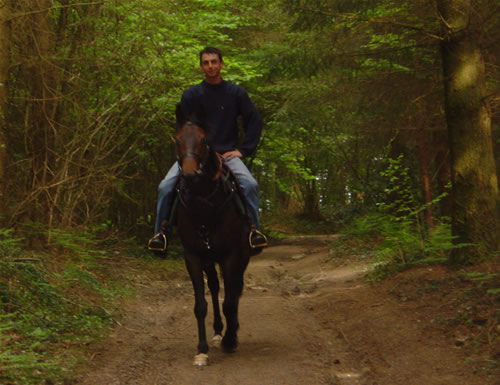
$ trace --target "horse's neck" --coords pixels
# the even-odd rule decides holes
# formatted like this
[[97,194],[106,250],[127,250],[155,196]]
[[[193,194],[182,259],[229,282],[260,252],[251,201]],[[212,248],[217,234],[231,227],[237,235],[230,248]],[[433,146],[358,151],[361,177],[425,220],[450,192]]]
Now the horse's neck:
[[211,152],[210,150],[209,158],[207,166],[208,170],[207,173],[210,177],[212,180],[216,180],[221,176],[222,168],[222,163],[221,158],[219,154],[212,150]]

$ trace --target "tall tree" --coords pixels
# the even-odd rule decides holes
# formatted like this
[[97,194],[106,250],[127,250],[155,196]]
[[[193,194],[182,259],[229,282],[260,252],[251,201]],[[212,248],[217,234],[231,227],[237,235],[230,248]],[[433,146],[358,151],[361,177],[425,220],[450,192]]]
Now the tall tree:
[[220,46],[227,57],[225,78],[240,83],[250,83],[257,75],[251,62],[240,55],[243,49],[227,35],[240,29],[242,42],[246,27],[254,22],[246,14],[248,6],[235,6],[236,0],[220,2],[191,2],[155,0],[133,0],[126,2],[83,2],[76,0],[7,0],[15,17],[11,21],[12,38],[9,92],[8,129],[9,153],[14,161],[9,169],[15,183],[8,183],[7,205],[11,208],[9,226],[29,220],[53,227],[94,223],[103,219],[128,228],[139,222],[145,223],[154,211],[156,187],[173,160],[170,141],[173,111],[183,89],[200,79],[197,73],[197,52],[206,45]]
[[[319,200],[321,210],[348,212],[372,205],[378,201],[384,186],[379,175],[388,151],[395,159],[402,153],[411,154],[417,145],[424,147],[431,130],[444,122],[440,114],[440,102],[435,73],[439,57],[434,39],[424,31],[423,24],[434,23],[433,13],[428,10],[422,11],[422,0],[415,3],[391,0],[358,2],[335,0],[282,0],[282,8],[292,20],[291,26],[279,53],[274,52],[277,71],[273,80],[279,85],[273,89],[274,97],[281,97],[282,110],[289,110],[287,114],[276,114],[272,117],[276,127],[286,126],[294,130],[289,140],[305,137],[317,141],[300,149],[305,161],[302,168],[313,173],[303,173],[303,184],[320,187],[306,190],[302,202],[315,202],[304,198],[322,190]],[[432,175],[432,163],[425,167],[428,162],[419,162],[414,157],[406,156],[404,161],[413,162],[412,171],[420,167],[421,180],[426,180],[426,175]],[[424,189],[427,200],[431,200],[431,185]],[[433,154],[430,148],[428,154],[421,150],[421,157],[430,158]],[[427,224],[432,224],[429,208]]]
[[7,86],[8,72],[10,61],[10,34],[9,19],[10,15],[9,4],[6,0],[5,1],[0,2],[0,222],[5,215],[5,206],[4,208],[6,185],[6,176],[7,154],[8,147],[6,131],[7,119],[6,121],[7,107]]
[[443,30],[443,38],[441,51],[444,77],[446,118],[448,126],[450,144],[453,210],[452,219],[452,230],[459,242],[471,243],[469,247],[455,249],[451,257],[451,263],[461,263],[468,262],[477,257],[485,257],[499,249],[497,204],[498,196],[498,184],[492,144],[490,112],[486,96],[485,77],[485,67],[475,23],[473,19],[473,8],[471,0],[436,0]]

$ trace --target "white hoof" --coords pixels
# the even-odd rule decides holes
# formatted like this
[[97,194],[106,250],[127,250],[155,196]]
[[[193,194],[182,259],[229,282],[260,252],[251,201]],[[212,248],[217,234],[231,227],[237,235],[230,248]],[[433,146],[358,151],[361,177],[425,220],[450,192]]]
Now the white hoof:
[[215,347],[220,347],[222,339],[222,336],[220,335],[214,335],[212,338],[212,346]]
[[204,353],[200,353],[195,356],[193,361],[193,365],[199,367],[207,366],[208,364],[208,355]]

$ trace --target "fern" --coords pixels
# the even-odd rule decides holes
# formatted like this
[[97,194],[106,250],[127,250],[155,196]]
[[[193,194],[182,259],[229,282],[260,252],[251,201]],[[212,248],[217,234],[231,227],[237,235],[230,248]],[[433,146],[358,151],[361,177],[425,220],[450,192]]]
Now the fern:
[[377,204],[378,212],[356,220],[347,230],[347,234],[358,236],[376,235],[381,239],[376,247],[378,262],[375,269],[374,275],[380,278],[394,271],[400,270],[408,266],[432,263],[441,263],[446,261],[452,249],[463,247],[468,245],[454,243],[454,238],[451,233],[451,226],[445,221],[430,229],[424,230],[420,216],[423,211],[430,205],[438,203],[447,193],[442,194],[429,203],[420,204],[410,177],[409,169],[402,165],[403,159],[402,155],[395,159],[390,159],[386,170],[380,174],[387,179],[386,200]]

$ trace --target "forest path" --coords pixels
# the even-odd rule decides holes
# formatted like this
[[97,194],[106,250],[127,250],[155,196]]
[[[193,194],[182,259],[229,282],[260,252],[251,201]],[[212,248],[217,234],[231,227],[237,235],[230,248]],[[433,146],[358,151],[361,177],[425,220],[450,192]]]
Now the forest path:
[[[239,349],[235,354],[224,354],[217,347],[209,350],[209,366],[197,370],[191,363],[196,350],[197,336],[193,307],[192,287],[187,274],[170,281],[158,281],[141,284],[139,296],[126,303],[120,323],[103,342],[88,352],[88,363],[80,373],[76,383],[86,385],[234,385],[400,385],[468,385],[485,384],[484,379],[474,376],[463,365],[464,356],[442,335],[437,334],[425,326],[428,309],[420,303],[402,302],[382,288],[370,287],[363,278],[366,267],[360,259],[346,258],[341,261],[328,259],[328,238],[298,239],[286,245],[270,247],[251,261],[245,277],[246,285],[240,303]],[[206,322],[210,337],[212,317],[210,309]]]

